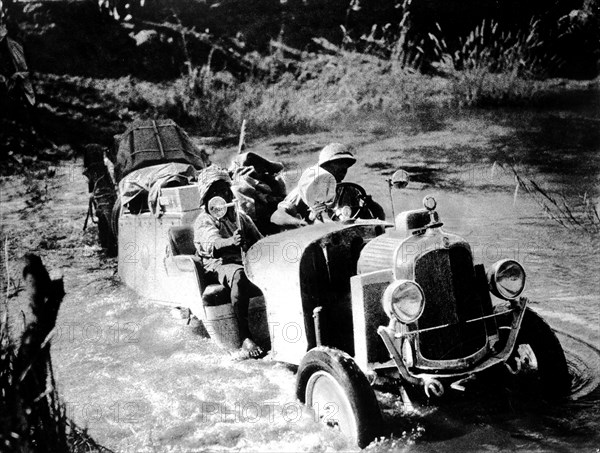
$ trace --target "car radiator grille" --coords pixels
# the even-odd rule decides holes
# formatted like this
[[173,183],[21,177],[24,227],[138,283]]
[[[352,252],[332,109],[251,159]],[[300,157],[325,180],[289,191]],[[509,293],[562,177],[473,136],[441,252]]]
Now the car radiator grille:
[[485,346],[487,336],[484,320],[465,324],[464,321],[484,315],[483,301],[478,294],[474,268],[470,251],[463,246],[455,246],[448,249],[438,249],[425,254],[415,262],[415,280],[422,286],[425,296],[425,307],[423,313],[413,328],[422,329],[451,324],[447,327],[419,334],[419,349],[422,356],[430,360],[450,360],[469,356]]

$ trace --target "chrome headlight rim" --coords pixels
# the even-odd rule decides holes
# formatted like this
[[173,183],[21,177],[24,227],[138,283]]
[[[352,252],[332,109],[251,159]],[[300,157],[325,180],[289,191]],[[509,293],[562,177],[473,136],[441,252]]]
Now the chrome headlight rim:
[[[526,282],[526,273],[524,268],[518,261],[511,259],[502,259],[493,264],[488,272],[488,283],[490,292],[497,297],[506,300],[514,300],[520,297],[525,288]],[[498,277],[501,271],[507,268],[510,265],[516,265],[520,271],[522,276],[522,283],[520,289],[515,293],[507,293],[507,290],[503,286],[498,284],[499,279]]]
[[[404,324],[408,324],[413,323],[418,320],[423,313],[425,306],[425,296],[423,290],[419,284],[412,280],[399,279],[394,281],[386,288],[382,297],[382,303],[384,310],[390,319],[395,319]],[[394,308],[395,303],[401,303],[401,300],[395,300],[394,295],[398,289],[400,289],[404,286],[411,286],[418,290],[420,296],[420,300],[419,302],[420,306],[417,314],[411,317],[400,315]]]

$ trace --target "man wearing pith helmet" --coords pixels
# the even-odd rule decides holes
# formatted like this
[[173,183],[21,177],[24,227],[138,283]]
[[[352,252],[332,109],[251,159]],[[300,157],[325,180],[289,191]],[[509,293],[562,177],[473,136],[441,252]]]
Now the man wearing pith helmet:
[[349,150],[347,146],[340,143],[331,143],[322,149],[319,155],[318,165],[323,169],[327,171],[333,175],[338,183],[344,179],[349,168],[357,161]]
[[317,215],[326,209],[327,202],[319,201],[309,206],[310,202],[306,194],[317,184],[329,186],[330,199],[328,201],[332,202],[335,195],[335,184],[343,181],[349,168],[357,161],[346,145],[339,143],[330,143],[320,151],[318,164],[308,168],[303,173],[296,187],[290,191],[284,200],[279,204],[277,209],[270,219],[272,223],[285,227],[307,225],[310,220],[311,215]]

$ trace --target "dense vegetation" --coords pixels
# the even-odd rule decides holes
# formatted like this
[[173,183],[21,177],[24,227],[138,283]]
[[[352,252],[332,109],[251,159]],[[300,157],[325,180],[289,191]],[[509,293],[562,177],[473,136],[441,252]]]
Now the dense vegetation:
[[[3,3],[10,36],[23,43],[38,96],[35,108],[21,109],[14,102],[2,108],[1,159],[15,166],[15,155],[36,155],[41,148],[58,157],[71,153],[71,148],[93,143],[109,146],[124,124],[138,117],[156,116],[172,118],[197,135],[233,135],[245,117],[254,136],[337,128],[355,119],[376,114],[388,118],[426,108],[452,108],[527,105],[540,99],[555,84],[553,77],[593,78],[597,76],[600,51],[599,1],[595,0],[574,0],[518,2],[412,0],[392,1],[329,0],[325,1],[236,0],[198,2],[189,0],[153,0],[148,1],[106,0],[95,2]],[[11,83],[11,70],[4,67],[0,86],[18,93],[19,84]]]

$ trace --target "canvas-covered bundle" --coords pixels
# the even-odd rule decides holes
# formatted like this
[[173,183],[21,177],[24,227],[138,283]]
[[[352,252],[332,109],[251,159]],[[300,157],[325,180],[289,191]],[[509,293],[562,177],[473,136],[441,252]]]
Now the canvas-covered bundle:
[[158,217],[162,214],[159,204],[159,197],[163,188],[186,186],[194,183],[196,179],[196,171],[192,165],[174,162],[155,165],[133,171],[119,181],[119,189],[121,205],[126,208],[131,212],[136,214],[148,210]]
[[198,170],[210,165],[209,157],[205,150],[196,146],[187,134],[172,120],[149,120],[135,122],[121,135],[116,137],[117,151],[114,172],[117,183],[132,171],[154,165],[171,162],[191,165]]

